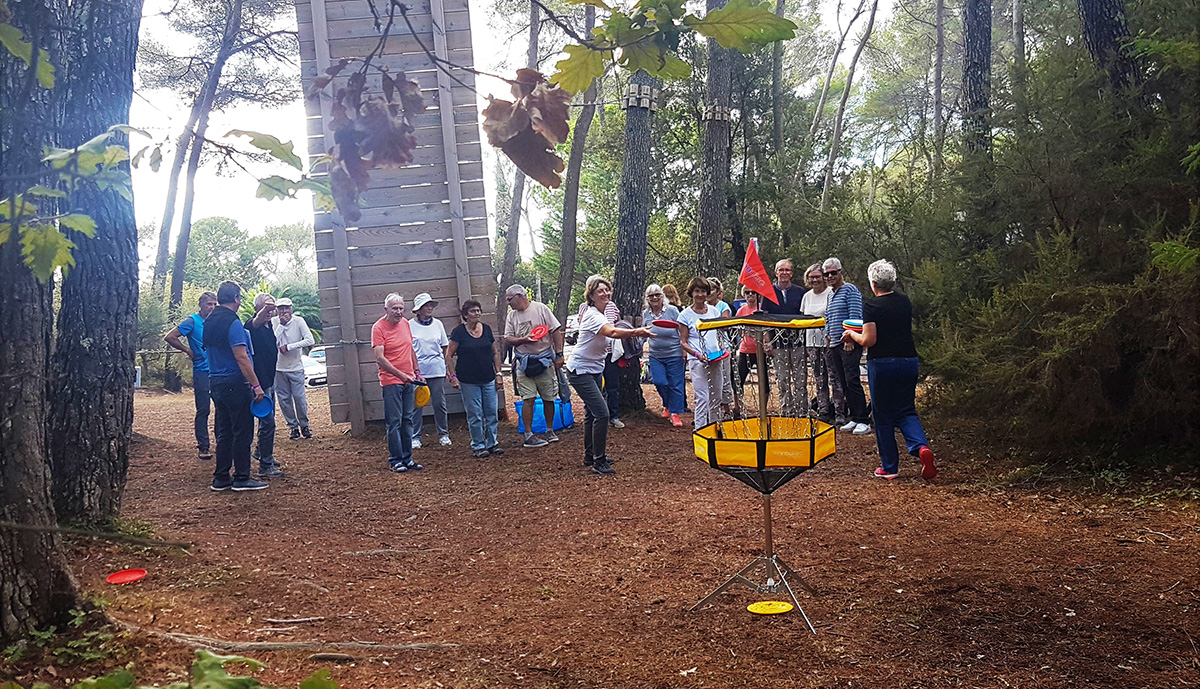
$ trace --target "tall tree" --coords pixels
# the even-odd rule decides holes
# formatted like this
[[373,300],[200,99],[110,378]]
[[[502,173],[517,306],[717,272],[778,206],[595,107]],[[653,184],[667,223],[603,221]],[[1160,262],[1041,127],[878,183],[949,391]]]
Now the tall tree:
[[[138,305],[137,229],[132,200],[113,190],[103,190],[82,187],[73,199],[96,223],[94,239],[75,233],[74,267],[64,274],[51,370],[56,382],[50,395],[49,450],[53,468],[55,505],[59,519],[105,522],[118,515],[126,477],[133,415],[133,391]],[[128,121],[143,0],[114,0],[82,3],[56,0],[58,24],[72,29],[76,38],[64,44],[59,79],[63,105],[58,128],[61,147],[76,147],[98,132]]]
[[[4,241],[0,242],[0,303],[0,416],[0,521],[27,526],[33,530],[16,530],[0,526],[0,641],[24,638],[29,631],[51,624],[76,604],[75,584],[53,528],[56,521],[52,497],[52,476],[46,452],[47,357],[51,335],[52,300],[49,284],[40,282],[24,262],[15,213],[9,213]],[[45,126],[52,121],[51,94],[39,86],[38,69],[55,45],[51,27],[58,23],[49,0],[12,0],[8,5],[9,15],[0,21],[20,30],[33,47],[28,65],[0,46],[0,200],[24,191],[24,181],[40,173],[44,146],[50,143]]]
[[852,88],[855,71],[862,53],[871,37],[879,0],[875,0],[872,5],[868,22],[856,51],[848,68],[846,80],[835,121],[833,134],[826,166],[824,173],[824,184],[820,204],[820,211],[824,212],[827,207],[828,195],[831,187],[834,167],[839,152],[844,123],[845,110]]
[[1081,20],[1084,42],[1095,63],[1106,72],[1113,87],[1119,91],[1142,84],[1142,77],[1137,64],[1130,53],[1129,42],[1130,36],[1124,0],[1078,0],[1077,5]]
[[[783,81],[783,41],[777,41],[772,46],[772,80],[771,87],[773,155],[778,159],[783,153],[783,105],[782,101]],[[777,0],[775,10],[777,16],[783,17],[785,10],[785,0]]]
[[[593,79],[585,91],[583,98],[584,102],[574,127],[566,172],[563,207],[563,218],[559,270],[556,287],[555,314],[560,323],[566,322],[571,294],[574,284],[576,264],[579,186],[587,137],[596,109],[598,79]],[[585,9],[585,35],[590,35],[595,25],[595,7],[589,4]]]
[[992,13],[991,0],[965,0],[963,17],[964,45],[963,84],[963,137],[965,150],[968,156],[990,159],[992,142],[990,96],[991,47]]
[[[613,298],[624,317],[632,323],[640,316],[646,271],[647,234],[652,202],[653,181],[651,175],[652,117],[657,105],[655,101],[660,82],[642,70],[631,77],[629,94],[626,98],[626,115],[623,164],[619,190],[618,229]],[[645,409],[645,401],[641,391],[639,370],[632,366],[626,368],[621,381],[620,398],[623,409]]]
[[836,20],[838,29],[838,40],[830,60],[822,86],[822,90],[817,103],[808,135],[809,142],[814,140],[822,117],[834,76],[845,42],[858,18],[862,15],[865,5],[865,0],[859,0],[858,4],[853,15],[849,19],[844,30],[841,27],[841,14],[842,4],[840,0],[837,6]]
[[945,17],[946,11],[945,0],[936,0],[935,9],[935,41],[934,64],[933,107],[934,143],[932,174],[935,182],[940,180],[944,166],[944,152],[945,124],[943,96],[944,82],[943,72],[945,56]]
[[[732,96],[732,77],[733,49],[721,48],[715,39],[709,37],[706,86],[702,118],[703,123],[700,197],[698,206],[698,225],[694,240],[696,251],[696,268],[701,275],[713,275],[722,271],[726,218],[727,196],[730,170],[730,127]],[[709,12],[725,6],[727,0],[707,0],[706,5]]]
[[[518,168],[515,172],[512,197],[504,247],[504,260],[502,266],[500,288],[497,293],[496,312],[498,333],[504,332],[507,315],[507,305],[504,292],[512,283],[515,275],[523,197],[525,189],[526,174]],[[534,71],[538,68],[539,41],[541,24],[540,7],[537,2],[531,2],[529,38],[526,67]]]

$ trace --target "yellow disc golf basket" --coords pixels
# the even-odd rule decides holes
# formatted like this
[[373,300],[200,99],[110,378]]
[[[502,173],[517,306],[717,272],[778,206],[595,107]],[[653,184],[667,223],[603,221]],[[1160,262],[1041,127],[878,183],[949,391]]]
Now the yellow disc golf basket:
[[[730,350],[732,365],[732,400],[724,399],[722,419],[696,430],[692,436],[696,456],[710,466],[740,480],[762,494],[765,540],[764,552],[690,609],[695,611],[732,586],[743,586],[760,593],[786,592],[810,629],[816,632],[791,588],[793,580],[813,595],[814,589],[773,552],[771,496],[776,489],[835,453],[834,427],[817,418],[810,402],[807,331],[825,328],[825,319],[816,317],[757,314],[746,317],[723,318],[700,322],[698,329],[703,332],[716,331],[718,346]],[[737,361],[738,349],[743,342],[754,344],[753,368],[743,381]],[[759,567],[765,568],[766,583],[758,584],[749,578]],[[723,395],[720,390],[709,394]]]

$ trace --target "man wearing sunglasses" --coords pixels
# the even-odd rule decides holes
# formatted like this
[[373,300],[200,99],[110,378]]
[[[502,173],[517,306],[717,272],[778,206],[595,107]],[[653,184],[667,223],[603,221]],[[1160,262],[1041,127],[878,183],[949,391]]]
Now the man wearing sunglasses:
[[871,431],[865,396],[861,382],[860,363],[863,347],[852,341],[840,345],[844,331],[843,322],[848,319],[862,319],[863,303],[861,294],[857,287],[845,281],[842,265],[838,258],[830,257],[823,262],[823,274],[829,287],[833,292],[826,311],[826,330],[831,354],[838,354],[830,357],[831,375],[841,381],[848,410],[849,421],[840,428],[860,436]]

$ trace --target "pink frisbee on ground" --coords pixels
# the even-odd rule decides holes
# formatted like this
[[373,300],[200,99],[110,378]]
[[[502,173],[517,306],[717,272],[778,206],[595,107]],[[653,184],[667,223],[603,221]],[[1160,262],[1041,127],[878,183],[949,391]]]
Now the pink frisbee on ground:
[[652,321],[652,325],[656,327],[674,329],[678,328],[679,324],[678,322],[667,319],[656,319]]
[[539,340],[545,337],[549,333],[549,329],[547,325],[544,324],[534,327],[529,335],[530,339]]
[[132,583],[143,579],[147,574],[147,570],[138,568],[136,569],[127,569],[112,573],[106,577],[106,582],[110,584],[121,584]]

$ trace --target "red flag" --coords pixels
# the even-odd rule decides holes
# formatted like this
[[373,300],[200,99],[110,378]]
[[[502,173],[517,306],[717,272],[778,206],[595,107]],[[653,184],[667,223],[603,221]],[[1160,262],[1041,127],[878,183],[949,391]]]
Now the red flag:
[[778,301],[773,284],[759,257],[756,238],[752,238],[748,247],[738,282],[747,287],[778,305]]

